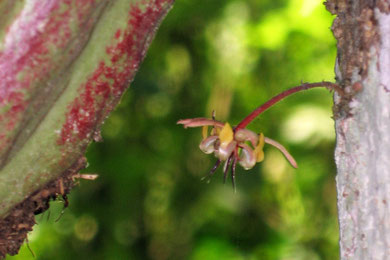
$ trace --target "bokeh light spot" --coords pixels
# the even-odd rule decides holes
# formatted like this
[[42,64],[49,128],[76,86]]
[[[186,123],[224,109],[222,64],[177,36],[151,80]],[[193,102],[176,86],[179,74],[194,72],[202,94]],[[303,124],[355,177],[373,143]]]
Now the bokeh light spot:
[[164,93],[158,93],[153,95],[147,100],[145,108],[149,115],[153,117],[163,117],[167,115],[170,112],[172,103],[169,97],[169,96]]
[[289,164],[281,153],[273,148],[268,148],[265,154],[265,158],[263,163],[262,164],[263,173],[265,177],[269,182],[276,183],[280,182],[285,179],[290,177],[288,172]]
[[331,117],[331,109],[327,109],[312,105],[303,105],[294,108],[292,112],[286,120],[282,123],[281,128],[281,133],[283,137],[290,142],[295,143],[304,143],[314,145],[323,140],[329,141],[334,140],[335,136],[334,131],[334,123]]
[[289,27],[287,18],[279,13],[270,14],[265,17],[263,17],[259,25],[257,26],[255,36],[257,40],[257,44],[259,47],[271,49],[278,49],[283,45],[285,41],[290,28]]
[[74,226],[74,233],[76,237],[80,240],[85,241],[89,241],[93,239],[97,233],[98,229],[98,224],[95,218],[91,216],[85,215],[77,219],[77,220]]
[[249,9],[246,3],[242,1],[235,1],[226,6],[224,14],[222,18],[214,23],[210,24],[206,30],[206,36],[212,47],[210,50],[214,59],[212,60],[215,64],[219,76],[225,78],[233,78],[248,72],[252,69],[259,54],[250,49],[247,40],[249,32],[247,24],[249,17]]
[[167,91],[171,94],[176,94],[181,88],[184,81],[189,78],[192,74],[191,58],[189,52],[185,47],[181,46],[173,46],[167,53],[165,57],[166,62],[167,66],[165,73],[167,78],[168,78],[169,82],[168,84],[164,85],[166,91]]

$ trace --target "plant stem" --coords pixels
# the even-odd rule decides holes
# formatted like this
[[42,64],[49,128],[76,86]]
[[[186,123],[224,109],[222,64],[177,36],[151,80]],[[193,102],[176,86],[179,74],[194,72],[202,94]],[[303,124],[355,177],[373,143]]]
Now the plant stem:
[[343,93],[342,89],[336,84],[331,82],[327,82],[323,81],[325,82],[308,83],[304,83],[298,86],[289,89],[275,96],[257,108],[250,114],[246,117],[236,126],[234,130],[236,131],[240,129],[244,128],[259,115],[273,105],[288,96],[300,91],[309,89],[317,87],[325,87],[329,89],[337,91],[341,96]]

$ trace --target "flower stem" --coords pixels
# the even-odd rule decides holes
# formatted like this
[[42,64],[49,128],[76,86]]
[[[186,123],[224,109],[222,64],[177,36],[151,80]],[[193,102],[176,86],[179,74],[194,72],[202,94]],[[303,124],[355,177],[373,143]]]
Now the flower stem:
[[289,89],[275,96],[257,108],[250,114],[246,117],[236,126],[234,130],[236,131],[239,129],[245,128],[247,125],[263,112],[276,103],[280,101],[286,97],[300,91],[309,89],[317,87],[325,87],[331,90],[335,90],[336,91],[341,95],[343,94],[343,90],[336,84],[331,82],[327,82],[323,81],[325,82],[308,83],[304,83],[298,86]]

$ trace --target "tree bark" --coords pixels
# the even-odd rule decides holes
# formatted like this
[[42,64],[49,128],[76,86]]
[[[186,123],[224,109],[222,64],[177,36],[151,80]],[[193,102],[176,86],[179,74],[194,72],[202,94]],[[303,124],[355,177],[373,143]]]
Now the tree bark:
[[361,0],[348,1],[344,0],[330,0],[325,3],[329,11],[337,16],[332,27],[333,33],[337,40],[338,54],[336,65],[336,80],[344,89],[346,95],[340,96],[335,93],[335,106],[334,111],[337,141],[335,153],[335,158],[337,166],[337,177],[338,207],[340,235],[340,256],[341,260],[350,259],[390,259],[390,122],[390,24],[389,1]]

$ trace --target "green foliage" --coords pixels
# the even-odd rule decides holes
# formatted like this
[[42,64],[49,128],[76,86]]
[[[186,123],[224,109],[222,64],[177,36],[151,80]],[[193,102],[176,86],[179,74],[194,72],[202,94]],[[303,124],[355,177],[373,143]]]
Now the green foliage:
[[[336,213],[335,169],[332,157],[334,142],[331,114],[332,95],[323,90],[312,90],[290,97],[265,113],[248,127],[283,143],[295,157],[300,168],[293,170],[278,151],[266,146],[264,163],[247,172],[239,168],[237,174],[237,194],[233,193],[230,183],[223,185],[220,169],[209,184],[200,180],[214,164],[213,160],[197,148],[202,135],[198,129],[184,130],[175,124],[178,119],[207,116],[216,109],[217,119],[235,124],[256,107],[274,95],[303,81],[333,80],[333,66],[335,58],[335,43],[329,30],[332,18],[319,0],[300,0],[258,1],[254,0],[196,1],[183,0],[177,2],[162,25],[134,82],[117,109],[106,122],[103,131],[104,142],[91,145],[88,152],[89,167],[84,172],[97,173],[101,176],[94,182],[82,181],[70,196],[70,205],[59,222],[53,222],[61,211],[62,203],[52,202],[49,220],[45,214],[29,238],[31,247],[39,259],[263,259],[267,260],[286,259],[338,259],[338,237]],[[7,259],[30,259],[31,255],[24,246],[19,256]]]

